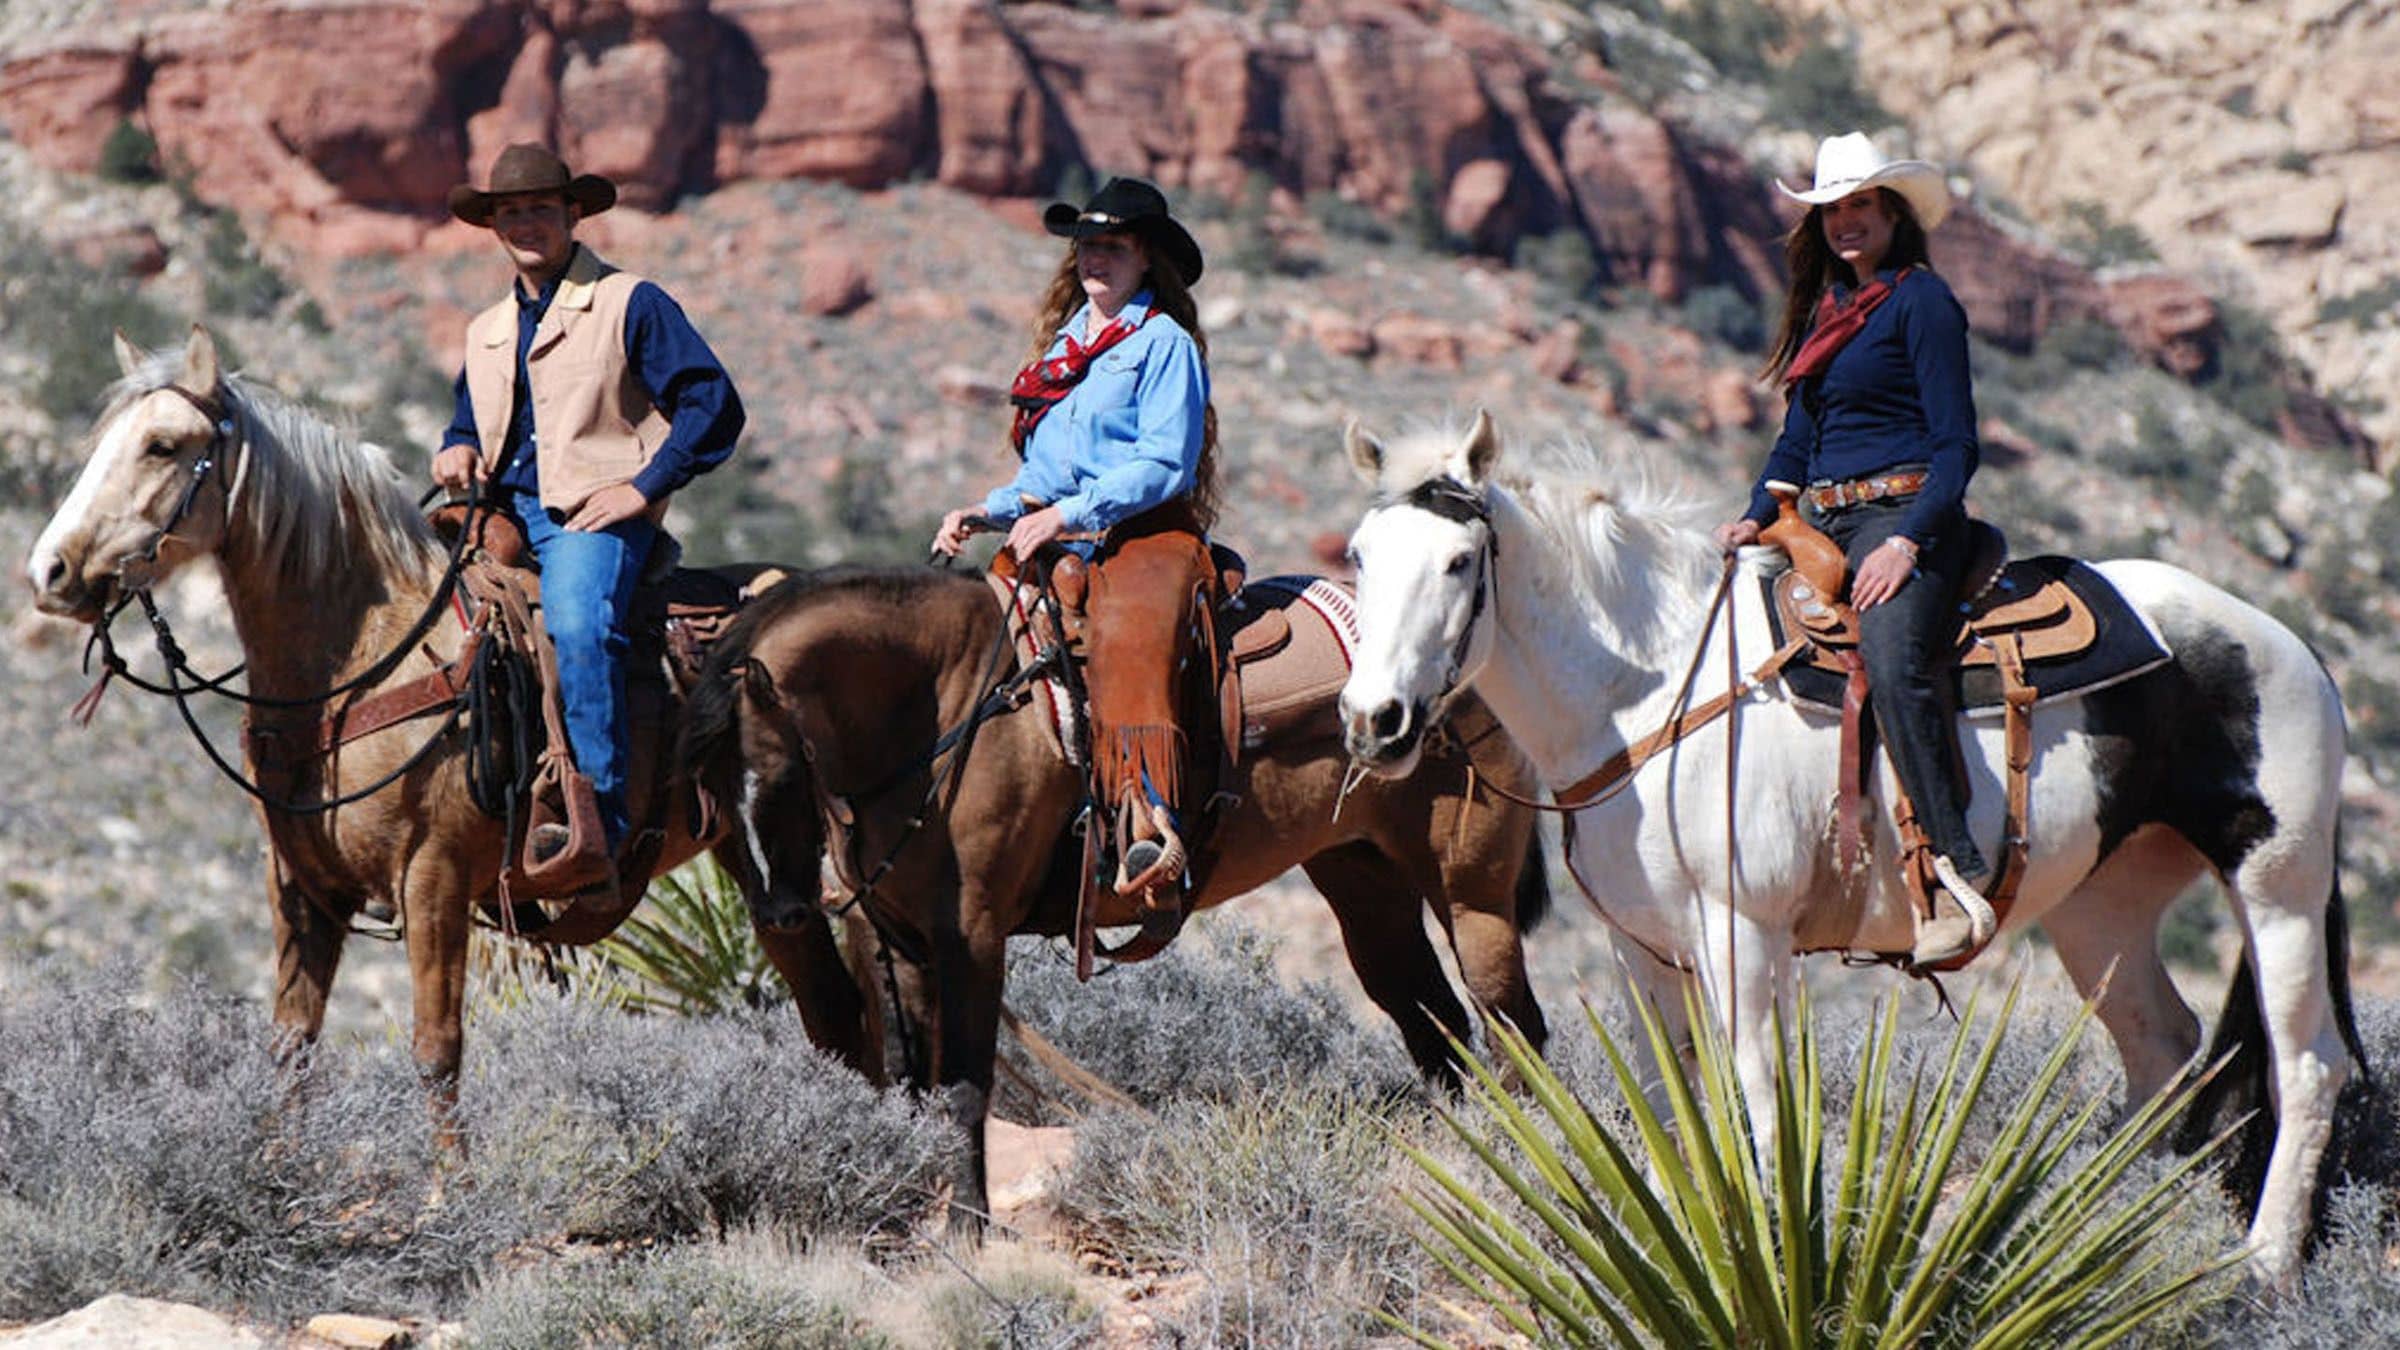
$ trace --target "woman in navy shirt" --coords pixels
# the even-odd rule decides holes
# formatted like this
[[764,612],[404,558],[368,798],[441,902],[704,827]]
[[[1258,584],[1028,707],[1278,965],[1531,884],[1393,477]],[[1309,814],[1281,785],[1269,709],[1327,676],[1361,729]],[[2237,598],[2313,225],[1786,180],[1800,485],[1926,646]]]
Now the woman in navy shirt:
[[1718,526],[1715,538],[1728,551],[1755,541],[1777,512],[1768,484],[1801,485],[1802,516],[1841,546],[1848,559],[1873,712],[1899,780],[1928,839],[1947,900],[1920,926],[1912,957],[1923,965],[1969,952],[1977,927],[1989,937],[1991,870],[1968,832],[1951,720],[1932,682],[1937,647],[1955,631],[1954,591],[1967,556],[1965,489],[1979,462],[1963,308],[1929,263],[1925,234],[1949,211],[1949,194],[1939,171],[1924,161],[1887,159],[1860,133],[1827,138],[1818,149],[1815,184],[1806,190],[1777,187],[1810,209],[1786,239],[1790,286],[1780,330],[1761,374],[1787,389],[1787,417],[1743,518]]
[[987,522],[1009,531],[1002,551],[1020,567],[1053,541],[1089,564],[1086,657],[1095,760],[1105,805],[1118,820],[1119,893],[1141,894],[1153,909],[1180,913],[1185,865],[1180,809],[1198,800],[1178,714],[1189,671],[1206,668],[1216,653],[1191,650],[1206,621],[1194,608],[1215,603],[1216,573],[1204,535],[1214,517],[1216,440],[1203,335],[1189,288],[1202,275],[1203,255],[1155,185],[1123,178],[1111,180],[1083,207],[1057,202],[1044,215],[1047,230],[1074,241],[1048,287],[1035,326],[1034,348],[1012,385],[1012,443],[1022,462],[1016,476],[980,502],[948,512],[932,544],[937,551],[955,556],[969,533]]

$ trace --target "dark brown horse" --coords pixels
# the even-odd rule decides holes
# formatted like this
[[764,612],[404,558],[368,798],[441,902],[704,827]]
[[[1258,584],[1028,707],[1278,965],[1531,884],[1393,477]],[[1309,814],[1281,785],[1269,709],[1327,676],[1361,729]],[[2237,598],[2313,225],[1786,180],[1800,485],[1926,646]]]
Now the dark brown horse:
[[[1082,794],[1081,772],[1064,761],[1039,699],[981,722],[957,770],[925,755],[947,729],[961,726],[989,688],[1004,617],[984,579],[931,569],[839,571],[791,579],[755,602],[722,640],[693,694],[681,766],[733,808],[733,839],[720,850],[760,912],[822,951],[832,943],[817,901],[830,817],[861,868],[891,863],[865,896],[879,926],[924,962],[934,1004],[929,1076],[975,1144],[959,1203],[982,1209],[982,1127],[993,1079],[1007,937],[1070,932],[1081,851],[1066,841]],[[1248,754],[1232,786],[1240,795],[1206,848],[1198,907],[1239,896],[1298,864],[1328,900],[1366,994],[1395,1021],[1421,1071],[1440,1081],[1456,1074],[1446,1034],[1470,1027],[1423,927],[1427,904],[1446,930],[1477,1009],[1504,1016],[1540,1044],[1547,1032],[1523,965],[1519,934],[1544,898],[1530,812],[1473,787],[1468,767],[1519,792],[1532,790],[1527,762],[1477,703],[1457,711],[1459,740],[1434,749],[1411,777],[1365,783],[1340,804],[1346,757],[1333,731]],[[863,1014],[861,992],[828,984],[799,992],[823,1024]],[[1113,899],[1102,926],[1134,923],[1133,901]]]

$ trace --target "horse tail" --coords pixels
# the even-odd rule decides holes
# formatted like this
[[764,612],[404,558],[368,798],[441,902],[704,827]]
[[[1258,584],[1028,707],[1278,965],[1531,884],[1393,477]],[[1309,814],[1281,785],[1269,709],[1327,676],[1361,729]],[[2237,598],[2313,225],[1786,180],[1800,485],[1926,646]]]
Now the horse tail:
[[1518,875],[1515,893],[1515,917],[1518,934],[1529,934],[1550,914],[1552,897],[1542,833],[1538,827],[1529,833],[1525,859]]
[[[2353,1060],[2362,1084],[2373,1086],[2374,1077],[2357,1025],[2350,970],[2350,924],[2337,861],[2329,898],[2326,921],[2326,940],[2330,998],[2337,1028]],[[2338,860],[2341,855],[2340,828],[2336,825],[2333,856]]]

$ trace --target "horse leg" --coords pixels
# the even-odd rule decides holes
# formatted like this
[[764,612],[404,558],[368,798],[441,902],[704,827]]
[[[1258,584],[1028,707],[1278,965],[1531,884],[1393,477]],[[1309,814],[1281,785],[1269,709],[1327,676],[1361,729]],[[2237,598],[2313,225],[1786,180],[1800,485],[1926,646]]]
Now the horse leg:
[[[880,1044],[869,1035],[866,1002],[838,945],[829,920],[813,894],[798,904],[760,898],[772,886],[785,886],[793,869],[780,860],[769,870],[773,881],[762,881],[756,861],[742,844],[727,844],[715,849],[715,856],[745,896],[759,945],[789,989],[811,1042],[880,1086],[885,1080]],[[795,916],[798,922],[771,928],[761,916],[769,913]],[[802,867],[801,875],[814,882],[817,874],[813,868]]]
[[281,1045],[288,1053],[313,1042],[323,1026],[330,986],[337,970],[348,925],[333,902],[309,896],[289,877],[281,858],[270,849],[267,881],[272,919],[276,974],[272,1018]]
[[1484,1015],[1504,1017],[1540,1053],[1547,1045],[1548,1029],[1525,966],[1518,909],[1518,884],[1527,868],[1536,870],[1535,882],[1541,885],[1538,836],[1531,823],[1461,797],[1440,802],[1432,815],[1433,839],[1452,840],[1452,846],[1436,854],[1428,841],[1416,841],[1425,852],[1412,865],[1445,928],[1470,996]]
[[2295,1281],[2308,1232],[2318,1169],[2331,1139],[2336,1101],[2352,1064],[2335,1011],[2329,971],[2328,910],[2336,881],[2330,827],[2314,839],[2278,849],[2272,841],[2252,850],[2227,880],[2247,926],[2272,1070],[2269,1080],[2275,1111],[2275,1138],[2249,1237],[2253,1271],[2271,1287],[2288,1287]]
[[2180,994],[2157,950],[2158,921],[2185,885],[2202,873],[2206,864],[2181,838],[2162,829],[2139,831],[2040,920],[2081,997],[2097,1001],[2096,1014],[2112,1038],[2127,1077],[2127,1108],[2135,1108],[2178,1081],[2202,1044],[2198,1019]]
[[1629,999],[1647,1008],[1658,1021],[1660,1040],[1676,1062],[1672,1066],[1660,1057],[1652,1038],[1638,1030],[1639,1007],[1635,1009],[1637,1024],[1635,1049],[1637,1061],[1647,1068],[1643,1091],[1652,1109],[1665,1119],[1671,1107],[1664,1090],[1664,1080],[1671,1069],[1692,1080],[1695,1063],[1690,1014],[1695,1004],[1692,978],[1687,972],[1657,959],[1647,948],[1611,931],[1611,943],[1627,978]]
[[1303,864],[1307,876],[1327,900],[1340,928],[1349,961],[1368,997],[1396,1023],[1414,1062],[1425,1079],[1446,1088],[1456,1086],[1459,1066],[1447,1038],[1467,1036],[1470,1024],[1424,931],[1419,891],[1398,868],[1367,843],[1353,843],[1320,853]]
[[1772,1156],[1777,1136],[1776,1081],[1781,1067],[1776,1026],[1791,1027],[1794,963],[1791,930],[1763,925],[1740,913],[1728,913],[1723,905],[1705,906],[1697,963],[1702,993],[1731,1052],[1755,1139],[1763,1156]]
[[977,886],[958,887],[956,906],[939,920],[931,944],[931,972],[936,1010],[930,1072],[944,1108],[969,1144],[951,1205],[949,1226],[953,1233],[980,1235],[990,1216],[985,1128],[995,1071],[999,1017],[1005,974],[1005,926],[984,921],[992,911]]
[[406,871],[399,907],[404,916],[412,993],[412,1058],[427,1088],[436,1125],[437,1145],[452,1153],[463,1151],[463,1138],[455,1116],[463,1041],[463,1008],[470,926],[468,905],[458,900],[467,886],[451,860],[419,854],[424,861]]

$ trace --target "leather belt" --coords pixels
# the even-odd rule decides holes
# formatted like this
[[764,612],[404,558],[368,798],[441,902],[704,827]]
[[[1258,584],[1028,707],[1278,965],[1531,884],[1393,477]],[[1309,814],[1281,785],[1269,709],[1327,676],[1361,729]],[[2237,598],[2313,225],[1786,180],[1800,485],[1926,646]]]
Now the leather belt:
[[1870,476],[1838,482],[1811,486],[1806,491],[1806,501],[1817,510],[1824,511],[1916,493],[1924,486],[1929,474],[1921,469]]

